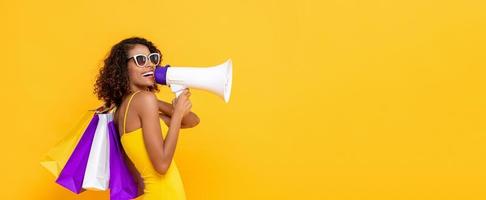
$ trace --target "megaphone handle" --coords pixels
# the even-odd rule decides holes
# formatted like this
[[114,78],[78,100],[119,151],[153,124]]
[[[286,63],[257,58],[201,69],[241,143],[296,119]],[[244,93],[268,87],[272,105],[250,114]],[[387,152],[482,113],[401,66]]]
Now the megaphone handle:
[[171,84],[170,86],[173,93],[174,92],[176,96],[176,97],[180,97],[179,96],[183,91],[183,90],[187,88],[186,86],[182,85],[175,84]]

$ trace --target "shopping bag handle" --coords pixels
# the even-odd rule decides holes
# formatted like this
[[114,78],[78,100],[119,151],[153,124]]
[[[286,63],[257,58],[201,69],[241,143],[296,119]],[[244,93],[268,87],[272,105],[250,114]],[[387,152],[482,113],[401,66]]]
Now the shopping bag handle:
[[103,105],[95,109],[91,109],[88,111],[93,111],[97,114],[102,114],[107,113],[115,108],[114,104],[113,106],[112,104],[111,106],[107,108],[107,107],[104,106],[106,105]]

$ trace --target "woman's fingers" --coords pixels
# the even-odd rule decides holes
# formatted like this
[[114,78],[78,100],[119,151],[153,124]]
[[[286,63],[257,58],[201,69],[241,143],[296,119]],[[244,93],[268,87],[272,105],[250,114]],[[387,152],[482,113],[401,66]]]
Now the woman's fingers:
[[190,100],[187,100],[185,103],[185,107],[184,105],[186,112],[186,114],[189,113],[190,109],[191,111],[192,105],[192,104]]
[[187,87],[186,89],[184,89],[182,93],[185,94],[189,93],[189,91]]

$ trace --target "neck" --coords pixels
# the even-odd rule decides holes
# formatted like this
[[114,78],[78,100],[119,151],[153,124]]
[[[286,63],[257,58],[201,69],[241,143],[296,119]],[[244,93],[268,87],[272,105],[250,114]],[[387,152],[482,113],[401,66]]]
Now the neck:
[[143,91],[147,91],[148,89],[148,87],[144,86],[139,86],[131,84],[130,85],[130,92],[134,93],[132,92]]

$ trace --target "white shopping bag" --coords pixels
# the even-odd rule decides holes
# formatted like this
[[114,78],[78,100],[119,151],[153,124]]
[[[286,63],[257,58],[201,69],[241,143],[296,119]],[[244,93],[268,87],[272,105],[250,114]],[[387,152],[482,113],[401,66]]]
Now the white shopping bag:
[[110,162],[109,151],[110,151],[108,123],[112,121],[113,117],[112,113],[108,113],[106,114],[96,114],[99,116],[99,120],[94,137],[92,143],[83,181],[82,188],[90,190],[99,190],[103,191],[107,190],[109,186],[110,174]]

